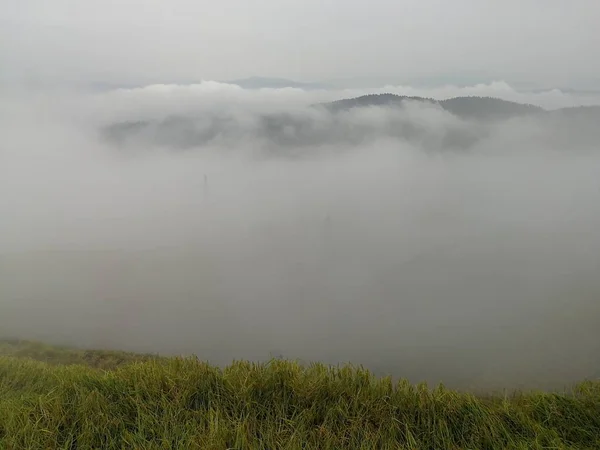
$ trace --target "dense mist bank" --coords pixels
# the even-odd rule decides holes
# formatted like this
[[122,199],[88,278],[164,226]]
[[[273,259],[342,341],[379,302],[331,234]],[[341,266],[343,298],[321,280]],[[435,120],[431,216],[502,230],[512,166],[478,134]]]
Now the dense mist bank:
[[[91,96],[14,97],[0,108],[0,264],[0,335],[88,346],[171,353],[193,353],[220,364],[236,358],[264,359],[273,355],[334,363],[350,361],[384,373],[469,388],[556,387],[600,374],[596,356],[600,347],[600,158],[597,135],[587,116],[571,116],[563,129],[547,118],[521,117],[491,122],[462,117],[433,106],[411,101],[399,108],[372,106],[333,113],[314,106],[317,94],[288,89],[254,93],[230,88],[215,92],[208,90],[190,99],[177,90],[137,90]],[[107,140],[101,132],[107,125],[134,121],[154,123],[152,127],[118,142]],[[226,117],[212,138],[197,140],[217,123],[202,121],[207,117]],[[185,126],[161,129],[168,117],[181,117]],[[264,117],[284,117],[283,122],[264,122]]]
[[595,148],[600,140],[600,106],[565,107],[549,111],[537,106],[488,97],[456,97],[440,101],[421,97],[400,96],[392,94],[375,94],[306,106],[280,107],[266,111],[260,108],[250,109],[229,105],[211,109],[201,109],[185,114],[174,114],[143,120],[133,115],[127,120],[105,125],[100,130],[101,137],[108,143],[123,148],[146,148],[149,144],[179,150],[199,149],[211,145],[234,148],[239,141],[259,143],[262,151],[268,151],[271,157],[305,156],[320,146],[354,146],[385,138],[406,141],[427,151],[469,150],[494,135],[519,131],[523,138],[546,139],[545,145],[554,149],[569,148],[575,139],[579,147]]

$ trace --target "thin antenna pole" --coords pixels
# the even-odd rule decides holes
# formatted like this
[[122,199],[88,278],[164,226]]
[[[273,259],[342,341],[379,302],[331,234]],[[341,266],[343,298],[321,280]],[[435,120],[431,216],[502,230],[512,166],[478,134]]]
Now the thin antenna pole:
[[208,178],[207,174],[204,174],[204,197],[205,199],[208,198],[209,193],[209,189]]

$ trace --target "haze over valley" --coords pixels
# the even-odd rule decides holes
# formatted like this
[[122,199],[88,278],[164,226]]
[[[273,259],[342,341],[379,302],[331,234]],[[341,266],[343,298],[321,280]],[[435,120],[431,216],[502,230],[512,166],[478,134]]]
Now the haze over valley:
[[66,91],[9,92],[0,106],[0,335],[79,346],[192,355],[223,365],[237,359],[265,360],[274,356],[311,361],[362,364],[378,373],[472,389],[531,387],[555,388],[600,375],[600,365],[593,356],[600,350],[600,198],[599,107],[562,91],[518,92],[505,83],[453,89],[436,98],[440,91],[398,86],[377,91],[287,88],[255,90],[225,83],[205,82],[187,86],[161,85],[96,92]]

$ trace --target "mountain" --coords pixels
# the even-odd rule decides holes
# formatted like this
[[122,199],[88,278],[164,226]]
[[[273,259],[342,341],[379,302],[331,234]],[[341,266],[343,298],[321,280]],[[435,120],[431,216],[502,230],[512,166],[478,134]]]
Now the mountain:
[[586,118],[594,120],[600,125],[600,106],[593,105],[591,106],[582,106],[563,108],[549,112],[552,116],[559,116],[573,118]]
[[442,108],[451,113],[462,118],[479,119],[505,119],[516,116],[533,115],[545,112],[543,108],[529,104],[524,104],[488,97],[457,97],[438,102]]
[[[443,100],[387,94],[376,94],[313,105],[305,110],[254,112],[251,126],[232,111],[206,111],[192,115],[168,116],[157,120],[141,121],[134,117],[129,121],[114,123],[100,130],[104,139],[116,146],[146,148],[149,144],[176,150],[199,148],[210,145],[219,145],[225,148],[237,148],[240,142],[258,142],[263,148],[276,153],[288,154],[300,149],[317,149],[323,145],[350,146],[377,139],[398,139],[414,142],[430,150],[469,149],[488,136],[496,125],[514,119],[536,121],[532,130],[542,130],[547,147],[569,148],[576,139],[579,145],[594,149],[600,141],[600,106],[569,108],[549,111],[537,106],[484,97],[459,97]],[[417,118],[411,114],[389,114],[385,120],[377,120],[377,114],[370,119],[363,115],[343,114],[351,109],[377,107],[391,108],[401,112],[407,104],[416,102],[443,111],[463,120],[445,122],[442,128],[436,126],[436,115],[425,114]]]
[[404,102],[409,101],[422,102],[426,102],[434,104],[439,104],[436,100],[420,97],[413,97],[394,95],[396,94],[369,94],[354,98],[343,99],[327,103],[323,103],[319,105],[333,112],[348,110],[353,108],[379,106],[385,106],[402,107]]
[[421,102],[436,105],[449,112],[459,117],[467,119],[505,119],[516,116],[538,114],[546,111],[542,108],[537,106],[512,102],[490,97],[457,97],[440,101],[429,98],[401,96],[387,93],[385,94],[371,94],[349,99],[344,99],[328,103],[322,104],[325,108],[333,112],[362,107],[379,106],[402,107],[404,102]]

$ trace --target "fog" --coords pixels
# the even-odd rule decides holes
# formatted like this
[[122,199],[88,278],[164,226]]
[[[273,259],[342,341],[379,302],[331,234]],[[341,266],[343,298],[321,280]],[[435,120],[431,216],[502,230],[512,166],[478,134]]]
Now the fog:
[[[348,92],[306,92],[296,89],[248,91],[212,82],[193,87],[159,86],[102,93],[46,92],[2,94],[0,149],[0,336],[42,340],[61,344],[174,354],[193,354],[220,365],[238,359],[265,360],[274,356],[311,361],[362,364],[378,373],[466,389],[559,388],[600,374],[600,156],[593,122],[577,119],[562,127],[554,120],[528,117],[489,122],[463,119],[430,105],[408,101],[403,108],[372,107],[334,113],[309,105],[347,96]],[[174,117],[190,121],[195,134],[184,136],[180,128],[151,127],[116,140],[104,132],[114,124],[167,120]],[[527,94],[527,101],[551,108],[582,103],[563,93]],[[285,119],[265,125],[264,116]],[[506,96],[515,99],[521,95],[511,90]],[[214,132],[215,117],[222,121]]]

